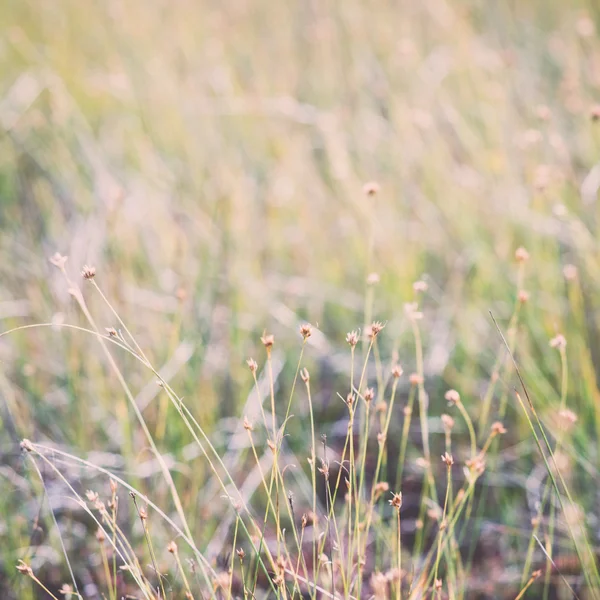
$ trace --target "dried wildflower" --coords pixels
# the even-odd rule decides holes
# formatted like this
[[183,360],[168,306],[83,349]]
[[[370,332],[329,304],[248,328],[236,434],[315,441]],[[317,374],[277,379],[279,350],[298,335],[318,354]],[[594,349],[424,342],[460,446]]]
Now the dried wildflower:
[[89,502],[96,503],[99,499],[99,494],[91,490],[87,490],[86,492],[86,496]]
[[454,460],[452,455],[447,452],[445,452],[441,457],[442,461],[449,467],[450,467],[454,464]]
[[525,248],[521,246],[515,252],[515,259],[519,262],[526,262],[529,258],[530,257],[529,253]]
[[178,549],[177,545],[175,541],[170,541],[167,546],[167,551],[172,554],[177,554],[178,550]]
[[378,334],[382,331],[385,326],[384,324],[379,321],[374,321],[370,326],[368,332],[368,334],[369,338],[374,339],[376,338]]
[[369,403],[374,399],[375,395],[374,389],[372,388],[367,388],[364,394],[364,398],[365,402]]
[[384,445],[386,440],[386,436],[385,433],[381,432],[380,432],[377,434],[377,438],[379,445]]
[[49,260],[53,265],[60,269],[63,269],[69,257],[61,255],[59,252],[56,252]]
[[451,389],[446,392],[444,397],[448,403],[449,406],[453,406],[460,402],[460,397],[459,393],[455,390]]
[[403,374],[403,370],[401,366],[399,365],[395,365],[392,369],[391,373],[394,378],[399,378]]
[[562,349],[566,347],[567,343],[566,338],[561,334],[559,334],[552,338],[549,343],[551,348],[555,348]]
[[243,548],[238,548],[236,551],[236,553],[240,560],[243,560],[245,557],[245,550],[244,552]]
[[485,463],[484,459],[480,456],[464,461],[468,471],[464,473],[468,477],[473,474],[480,475],[484,472],[485,468]]
[[26,438],[22,440],[20,444],[21,450],[28,452],[34,451],[33,450],[33,445],[31,441]]
[[434,585],[436,591],[440,591],[442,588],[442,580],[440,579],[436,579]]
[[311,336],[312,334],[312,327],[309,323],[305,323],[300,326],[300,327],[299,331],[303,338],[305,340]]
[[266,331],[261,337],[261,341],[267,350],[270,350],[274,344],[274,335],[270,334],[266,334]]
[[374,486],[373,490],[373,494],[375,499],[379,498],[380,496],[388,491],[389,491],[389,484],[386,482],[381,481],[383,482],[379,482]]
[[318,470],[324,477],[327,481],[329,478],[329,463],[321,458],[321,462],[322,466],[318,468]]
[[446,432],[450,432],[453,428],[455,424],[454,420],[451,416],[446,414],[442,414],[441,416],[441,420],[443,425]]
[[397,493],[392,493],[392,497],[389,501],[389,504],[393,507],[399,511],[402,505],[402,494],[403,493],[399,492]]
[[430,465],[429,461],[423,457],[418,457],[415,461],[415,465],[420,468],[424,469],[428,469]]
[[535,571],[533,571],[531,577],[532,579],[536,579],[540,577],[542,573],[542,571],[543,570],[539,569]]
[[258,367],[257,362],[252,358],[246,359],[246,363],[252,373],[255,374],[257,371]]
[[72,585],[64,583],[59,590],[59,593],[62,595],[69,596],[75,593]]
[[423,382],[423,377],[422,377],[417,373],[412,373],[409,377],[409,381],[412,386],[416,386],[422,384]]
[[377,182],[373,181],[372,181],[365,183],[363,187],[363,193],[367,196],[373,196],[377,194],[380,190],[380,186]]
[[373,596],[374,600],[387,600],[388,596],[388,581],[386,577],[383,573],[379,572],[374,572],[371,576],[370,581],[370,585],[373,592]]
[[377,273],[373,272],[368,275],[366,280],[367,284],[367,285],[372,286],[378,284],[380,281],[380,277]]
[[563,274],[565,278],[569,281],[572,281],[576,279],[578,275],[578,270],[576,266],[572,264],[568,264],[564,266],[563,270]]
[[404,310],[407,317],[413,320],[419,320],[423,318],[423,313],[418,310],[418,303],[414,302],[412,303],[406,303],[404,306]]
[[98,542],[102,543],[105,541],[106,537],[106,535],[103,529],[99,527],[96,532],[96,538]]
[[105,329],[106,333],[109,337],[114,338],[118,337],[118,333],[116,329],[112,327],[108,327],[106,328]]
[[491,431],[493,435],[501,435],[506,434],[507,431],[502,422],[497,421],[493,423],[491,427]]
[[30,565],[29,565],[22,560],[19,560],[19,564],[15,568],[21,573],[30,577],[33,577],[33,571]]
[[351,393],[348,393],[345,401],[346,405],[351,409],[355,401],[355,395],[350,392]]
[[305,368],[303,368],[300,372],[300,374],[301,378],[304,383],[308,383],[310,379],[309,371]]
[[251,432],[252,430],[253,432],[253,427],[248,418],[246,417],[248,416],[244,416],[243,425],[244,429]]
[[527,302],[528,301],[530,296],[529,294],[530,293],[525,290],[520,290],[518,293],[518,298],[519,302],[523,304]]
[[423,280],[419,280],[413,283],[413,290],[418,293],[422,293],[428,290],[428,283]]
[[386,402],[385,401],[381,401],[376,404],[375,409],[377,413],[385,413],[387,410],[388,406]]
[[307,526],[308,522],[308,518],[306,513],[304,513],[301,518],[301,525],[303,529]]
[[85,265],[84,266],[81,272],[82,277],[87,280],[90,280],[94,278],[96,274],[96,270],[94,266]]
[[268,439],[267,442],[268,447],[269,447],[274,454],[276,451],[276,445],[272,440]]
[[148,513],[146,508],[144,507],[140,507],[139,511],[139,515],[140,519],[144,522],[148,519]]
[[118,485],[116,481],[112,479],[110,479],[110,483],[109,483],[112,494],[115,494],[118,488]]
[[596,104],[591,107],[590,112],[590,116],[593,121],[598,121],[600,118],[600,105]]
[[359,340],[359,336],[357,331],[353,330],[346,335],[346,342],[353,348],[357,345]]

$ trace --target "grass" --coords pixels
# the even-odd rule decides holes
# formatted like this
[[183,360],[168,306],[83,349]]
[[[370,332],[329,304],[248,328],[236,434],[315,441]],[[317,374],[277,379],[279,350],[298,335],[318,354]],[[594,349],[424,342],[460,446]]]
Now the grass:
[[597,598],[600,594],[598,571],[599,305],[598,198],[600,13],[594,2],[418,3],[188,2],[39,2],[8,0],[0,6],[0,277],[0,596],[11,599],[58,598],[260,598]]

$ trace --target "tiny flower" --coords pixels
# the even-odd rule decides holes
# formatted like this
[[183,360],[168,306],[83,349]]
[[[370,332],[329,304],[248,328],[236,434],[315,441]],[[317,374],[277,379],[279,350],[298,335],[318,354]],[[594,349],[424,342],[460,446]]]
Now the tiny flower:
[[367,280],[366,280],[368,285],[372,286],[378,284],[380,281],[380,277],[377,273],[373,272],[368,275]]
[[171,541],[167,546],[167,551],[172,554],[177,554],[178,549],[176,544],[175,541]]
[[56,252],[49,260],[53,265],[60,269],[63,269],[69,257],[61,255],[59,252]]
[[355,401],[355,396],[350,391],[347,396],[345,401],[346,405],[350,408],[352,407]]
[[529,253],[525,248],[521,246],[515,252],[515,259],[519,262],[526,262],[529,258]]
[[441,418],[444,428],[446,432],[450,432],[453,428],[455,424],[454,420],[451,416],[446,414],[442,414]]
[[389,501],[389,504],[393,507],[399,511],[402,505],[402,494],[403,493],[399,492],[397,493],[392,493],[392,497]]
[[578,418],[576,414],[572,411],[568,409],[564,409],[559,412],[559,416],[561,420],[564,427],[569,429],[577,422]]
[[354,331],[349,332],[346,337],[346,342],[353,348],[356,346],[359,340],[358,332],[354,330]]
[[363,193],[368,196],[373,196],[377,194],[380,190],[380,186],[377,182],[373,181],[372,181],[365,183],[363,187]]
[[452,406],[460,402],[460,397],[459,393],[455,390],[453,389],[449,389],[445,394],[445,398],[448,403],[449,406]]
[[59,590],[59,593],[62,595],[69,596],[73,594],[74,593],[73,586],[67,583],[63,584]]
[[19,560],[19,564],[15,568],[21,573],[30,577],[33,577],[33,571],[31,567],[26,563],[22,560]]
[[435,582],[434,586],[436,591],[440,591],[442,588],[442,580],[440,579],[436,579]]
[[312,335],[312,327],[309,323],[305,323],[300,326],[300,333],[305,341],[308,338]]
[[243,425],[244,429],[251,432],[252,430],[253,432],[253,427],[249,420],[246,416],[244,416]]
[[265,331],[261,337],[261,341],[267,350],[270,350],[274,344],[274,335],[270,334],[267,335]]
[[542,571],[543,570],[539,569],[533,572],[532,571],[531,579],[536,579],[540,577],[542,573]]
[[33,445],[31,441],[27,439],[23,439],[20,444],[21,449],[24,451],[29,452],[33,451]]
[[428,283],[422,280],[420,280],[413,283],[413,290],[418,293],[421,292],[421,293],[427,291],[428,287]]
[[566,338],[561,334],[559,334],[555,336],[555,337],[551,339],[549,343],[552,349],[553,348],[557,348],[561,349],[566,347],[567,343]]
[[321,459],[322,466],[318,468],[318,470],[324,477],[327,481],[329,478],[329,466],[328,462]]
[[379,321],[374,321],[370,326],[368,333],[369,338],[376,338],[378,334],[382,331],[385,326],[384,324]]
[[250,358],[248,359],[247,359],[246,363],[252,373],[255,374],[257,371],[258,367],[257,363],[254,359]]
[[454,464],[454,460],[452,455],[447,452],[445,452],[441,457],[443,462],[449,467],[450,467]]
[[491,431],[493,435],[502,435],[506,433],[507,431],[502,422],[497,421],[499,422],[494,422],[491,427]]
[[399,378],[403,374],[403,370],[401,366],[399,365],[395,365],[392,369],[391,373],[394,378]]
[[527,302],[528,301],[530,296],[528,292],[525,290],[520,290],[518,294],[518,298],[519,302],[523,304]]
[[109,337],[114,338],[118,337],[118,334],[115,328],[111,327],[107,327],[109,328],[105,328],[106,333]]
[[302,379],[304,383],[308,383],[310,379],[309,371],[305,368],[303,368],[300,372],[301,379]]
[[102,543],[105,541],[106,537],[105,533],[103,529],[99,527],[96,532],[96,538],[98,542]]
[[81,272],[82,277],[87,280],[90,280],[94,278],[96,274],[96,270],[94,266],[85,265],[84,266]]
[[88,500],[89,501],[93,503],[97,502],[99,498],[98,492],[97,494],[96,492],[89,490],[86,491],[86,496]]
[[568,264],[564,266],[563,270],[563,274],[565,278],[569,281],[572,281],[576,279],[578,275],[578,270],[576,266],[572,264]]
[[245,558],[245,550],[244,552],[243,548],[238,548],[236,551],[237,556],[242,560]]
[[374,399],[375,395],[373,388],[367,388],[364,394],[364,398],[365,402],[369,403]]

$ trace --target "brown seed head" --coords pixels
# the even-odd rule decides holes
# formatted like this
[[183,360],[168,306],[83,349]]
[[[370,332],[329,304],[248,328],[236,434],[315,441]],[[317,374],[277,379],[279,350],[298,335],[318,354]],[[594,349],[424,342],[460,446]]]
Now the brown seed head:
[[308,383],[310,379],[309,371],[305,368],[303,368],[300,372],[300,374],[301,378],[304,383]]
[[491,427],[491,431],[493,435],[502,435],[506,433],[507,431],[502,422],[497,421],[493,423]]
[[373,339],[377,337],[378,334],[382,331],[385,326],[382,322],[378,321],[374,321],[369,327],[368,336]]
[[114,338],[118,337],[118,333],[116,329],[112,327],[108,327],[106,328],[105,329],[106,333],[109,337]]
[[442,414],[441,418],[444,428],[446,432],[450,432],[453,428],[455,424],[454,420],[451,416],[446,414]]
[[448,466],[446,467],[450,467],[454,464],[454,460],[452,455],[447,452],[445,452],[441,457],[442,461]]
[[346,400],[345,402],[347,406],[351,409],[355,401],[355,395],[350,392],[350,393],[347,394]]
[[96,274],[96,270],[94,266],[85,265],[84,266],[81,272],[82,277],[86,280],[90,280],[94,278]]
[[349,332],[346,337],[346,341],[353,349],[358,343],[359,339],[358,332],[354,330],[350,332]]
[[99,498],[99,494],[91,490],[87,490],[86,492],[86,496],[88,500],[88,501],[93,503],[97,502]]
[[242,560],[245,558],[245,550],[244,552],[243,548],[238,548],[236,551],[237,556]]
[[253,427],[248,418],[246,417],[248,416],[244,416],[243,425],[244,429],[251,432],[252,430],[253,432]]
[[21,573],[30,577],[33,577],[33,571],[31,567],[26,563],[22,560],[19,560],[19,564],[15,568]]
[[374,399],[375,395],[374,389],[372,388],[367,388],[365,391],[364,396],[365,402],[369,403]]
[[532,571],[531,579],[535,580],[536,579],[540,577],[542,573],[542,570],[540,569],[533,572]]
[[300,327],[299,331],[303,338],[305,340],[311,336],[312,334],[312,327],[309,323],[305,323],[300,326]]
[[422,383],[423,383],[423,378],[417,373],[412,373],[409,377],[409,381],[412,386],[416,386]]
[[377,194],[380,190],[380,186],[377,182],[373,181],[372,181],[365,183],[363,187],[363,193],[367,196],[373,196]]
[[246,363],[252,373],[255,374],[257,371],[258,367],[257,362],[252,358],[248,358],[250,359],[247,359]]
[[274,344],[274,335],[270,334],[266,334],[266,331],[261,337],[261,341],[267,350],[270,350]]
[[33,445],[31,441],[26,438],[22,440],[20,444],[21,450],[28,452],[34,451],[33,450]]
[[63,269],[69,257],[61,255],[59,252],[56,252],[49,260],[53,265],[60,269]]
[[549,343],[551,348],[556,348],[561,349],[566,347],[567,343],[566,338],[561,334],[559,334],[552,338]]
[[106,535],[103,529],[99,527],[96,532],[96,538],[99,543],[103,543],[105,541],[106,537]]
[[403,374],[403,370],[401,366],[399,365],[395,365],[392,369],[391,373],[394,378],[399,378]]
[[402,494],[403,493],[399,492],[397,493],[392,493],[392,497],[389,501],[389,504],[393,507],[399,511],[402,505]]
[[440,591],[442,588],[442,580],[440,579],[436,579],[435,582],[434,586],[436,591]]
[[178,549],[177,545],[175,541],[170,541],[167,546],[167,551],[172,554],[177,554]]

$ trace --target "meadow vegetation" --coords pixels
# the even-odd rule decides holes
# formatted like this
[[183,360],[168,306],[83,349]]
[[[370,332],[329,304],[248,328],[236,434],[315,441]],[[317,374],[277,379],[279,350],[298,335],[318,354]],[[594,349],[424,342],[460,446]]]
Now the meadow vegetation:
[[264,0],[143,1],[5,0],[0,5],[0,565],[1,599],[369,599],[600,598],[600,475],[599,471],[600,407],[600,203],[600,6],[590,1],[485,2],[478,0],[271,2]]

